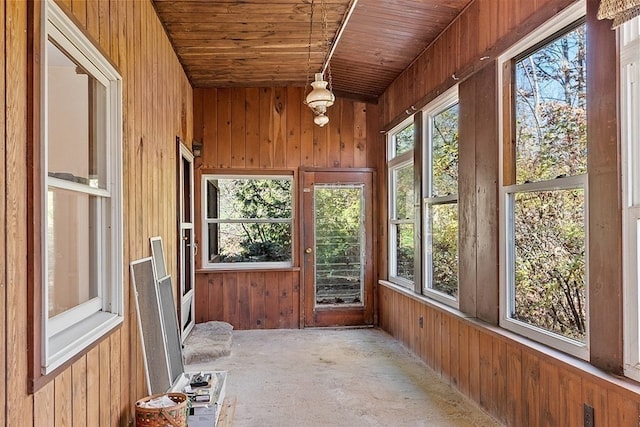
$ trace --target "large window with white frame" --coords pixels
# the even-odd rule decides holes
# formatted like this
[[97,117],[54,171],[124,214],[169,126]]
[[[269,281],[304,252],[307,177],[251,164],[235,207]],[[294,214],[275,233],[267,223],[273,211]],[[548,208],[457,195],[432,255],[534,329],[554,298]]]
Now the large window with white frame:
[[640,115],[640,16],[621,26],[619,32],[620,48],[621,116],[623,172],[623,235],[624,255],[623,259],[624,277],[624,310],[625,340],[624,369],[627,376],[640,381],[640,331],[639,327],[640,263],[640,125],[638,119]]
[[389,132],[387,136],[387,149],[388,191],[389,201],[388,205],[389,219],[389,281],[414,290],[415,227],[414,218],[414,149],[415,141],[413,116]]
[[425,234],[424,238],[425,276],[423,292],[433,298],[450,305],[457,307],[458,293],[458,93],[457,85],[428,105],[424,111],[425,128],[424,173],[424,216]]
[[203,266],[214,269],[225,268],[279,268],[292,267],[293,224],[293,175],[256,175],[250,176],[215,174],[206,174],[202,176],[203,218],[203,238],[205,250],[203,252]]
[[502,244],[501,326],[581,358],[588,358],[588,336],[587,219],[587,205],[586,60],[587,50],[584,19],[584,3],[579,2],[564,11],[501,57],[503,86],[511,87],[510,98],[502,104],[505,134],[502,146],[501,226],[504,238]]
[[44,16],[43,47],[42,151],[43,211],[43,303],[42,370],[45,375],[55,369],[122,322],[123,318],[122,290],[123,268],[122,242],[121,175],[122,83],[120,75],[54,2],[48,0]]

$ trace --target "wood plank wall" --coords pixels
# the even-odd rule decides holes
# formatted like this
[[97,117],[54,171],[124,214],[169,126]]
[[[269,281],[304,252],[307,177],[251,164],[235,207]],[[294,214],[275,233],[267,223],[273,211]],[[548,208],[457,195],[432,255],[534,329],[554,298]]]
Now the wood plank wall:
[[[128,262],[150,254],[148,238],[157,234],[163,237],[167,253],[176,253],[176,136],[192,141],[192,90],[157,17],[150,1],[87,0],[58,0],[58,4],[70,14],[118,68],[123,78],[123,139],[124,278],[125,324],[80,357],[34,394],[28,393],[27,340],[29,326],[27,322],[26,204],[27,90],[27,1],[9,1],[0,3],[0,44],[3,50],[0,61],[0,102],[3,112],[0,127],[3,142],[0,146],[0,305],[0,364],[0,425],[21,426],[128,426],[133,424],[134,402],[147,394],[134,305],[130,290]],[[177,272],[175,257],[168,257],[168,268],[171,273]]]
[[486,61],[495,59],[506,48],[543,22],[552,17],[559,11],[573,3],[573,0],[547,0],[525,1],[475,0],[389,87],[381,97],[380,102],[383,107],[383,123],[387,129],[389,123],[397,123],[408,116],[404,112],[412,107],[421,108],[430,100],[450,87],[458,81],[463,80],[485,65]]
[[[335,168],[355,168],[374,167],[379,148],[370,142],[367,118],[370,104],[338,98],[328,112],[329,124],[323,128],[314,125],[312,111],[302,103],[305,92],[303,87],[264,87],[260,88],[194,88],[194,138],[203,144],[202,158],[196,160],[196,212],[200,212],[200,183],[202,173],[232,171],[288,170],[296,174],[300,167]],[[280,271],[237,271],[215,272],[198,270],[196,280],[196,322],[219,320],[229,322],[237,329],[298,328],[300,324],[300,272],[297,253],[299,249],[296,242],[293,268]],[[199,241],[201,223],[196,222],[196,233]],[[201,259],[197,258],[197,267],[201,267]]]
[[[637,426],[640,415],[640,387],[636,384],[615,378],[594,368],[589,364],[525,342],[515,336],[484,324],[466,319],[386,286],[379,286],[379,326],[400,341],[419,357],[445,381],[479,404],[490,413],[509,426],[583,426],[583,403],[594,407],[595,426]],[[420,328],[418,320],[424,318],[424,327]]]
[[[590,363],[579,361],[498,329],[499,286],[498,253],[499,242],[498,211],[499,142],[497,84],[497,57],[515,42],[573,2],[566,0],[540,0],[533,2],[508,2],[497,0],[475,0],[457,19],[389,88],[382,97],[382,127],[388,129],[403,120],[413,104],[418,110],[456,83],[460,83],[460,174],[459,197],[461,212],[460,277],[462,315],[455,314],[392,287],[379,286],[379,324],[421,357],[448,381],[509,425],[583,425],[583,403],[595,407],[595,426],[638,425],[640,394],[638,383],[617,377],[622,373],[622,283],[619,144],[617,126],[616,36],[608,22],[595,19],[599,0],[587,0],[588,77],[589,185],[589,269]],[[386,255],[381,251],[378,260],[381,273],[385,271]],[[380,211],[385,209],[386,195],[380,200]],[[424,330],[418,327],[419,317],[424,319]],[[386,188],[381,176],[380,189]]]

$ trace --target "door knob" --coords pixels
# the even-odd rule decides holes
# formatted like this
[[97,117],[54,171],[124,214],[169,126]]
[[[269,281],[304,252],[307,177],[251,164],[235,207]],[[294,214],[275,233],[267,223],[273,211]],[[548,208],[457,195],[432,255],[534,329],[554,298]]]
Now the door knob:
[[307,254],[311,254],[312,252],[312,248],[309,247],[305,249],[305,253]]

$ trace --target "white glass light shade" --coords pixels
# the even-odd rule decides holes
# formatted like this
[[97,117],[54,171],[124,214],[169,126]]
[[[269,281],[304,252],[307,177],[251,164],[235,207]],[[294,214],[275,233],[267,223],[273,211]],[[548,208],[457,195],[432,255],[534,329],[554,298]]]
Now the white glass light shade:
[[326,88],[328,82],[324,81],[322,73],[315,73],[315,81],[310,84],[313,88],[306,98],[306,104],[316,112],[316,114],[320,114],[326,112],[327,107],[329,107],[334,104],[335,98],[333,93]]
[[314,118],[314,123],[320,127],[322,127],[326,125],[329,121],[329,118],[322,113],[317,115]]

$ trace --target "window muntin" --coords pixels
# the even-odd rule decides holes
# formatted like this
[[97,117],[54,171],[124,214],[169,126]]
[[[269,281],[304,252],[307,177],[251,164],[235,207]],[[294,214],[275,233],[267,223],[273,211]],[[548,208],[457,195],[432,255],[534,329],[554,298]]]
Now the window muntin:
[[506,141],[514,141],[513,151],[507,150],[508,144],[502,144],[503,168],[501,194],[501,221],[505,237],[501,246],[501,256],[503,268],[501,294],[501,326],[582,358],[588,358],[588,288],[587,267],[588,251],[586,231],[588,194],[586,168],[587,151],[586,118],[586,42],[583,16],[585,12],[584,3],[578,1],[502,56],[500,70],[511,69],[513,74],[500,77],[511,81],[513,98],[502,106],[504,116],[511,116],[512,134],[502,135]]
[[620,31],[621,126],[622,156],[623,216],[623,251],[624,301],[625,305],[624,316],[624,374],[640,382],[640,330],[639,323],[640,267],[640,123],[637,119],[640,115],[640,16],[622,25]]
[[204,266],[215,268],[262,267],[288,267],[292,266],[293,220],[293,181],[291,176],[257,176],[253,177],[220,175],[203,175],[203,182],[205,259]]
[[425,108],[425,128],[426,136],[424,186],[425,190],[424,211],[425,236],[424,241],[425,273],[424,294],[452,306],[457,306],[458,286],[458,134],[459,113],[457,87],[454,87]]
[[389,281],[413,289],[414,285],[415,239],[415,223],[414,219],[415,201],[414,163],[413,158],[415,141],[413,117],[400,125],[388,134],[388,147],[389,211]]
[[46,11],[46,31],[44,31],[43,92],[42,172],[43,188],[43,243],[42,372],[48,374],[123,321],[122,295],[122,253],[121,170],[122,86],[119,74],[82,33],[53,2],[49,0]]

